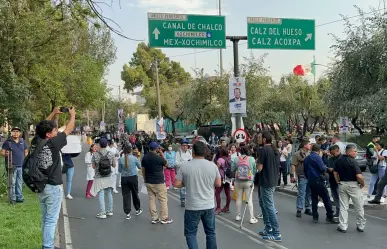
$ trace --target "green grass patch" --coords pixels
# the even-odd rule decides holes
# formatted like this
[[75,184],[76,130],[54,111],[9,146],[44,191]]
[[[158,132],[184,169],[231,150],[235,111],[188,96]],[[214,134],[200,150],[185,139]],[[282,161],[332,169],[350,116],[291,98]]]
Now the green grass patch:
[[8,203],[6,183],[6,179],[4,175],[5,168],[4,165],[4,158],[0,158],[0,195],[3,195],[0,198],[0,248],[9,249],[41,249],[42,245],[41,240],[41,215],[38,195],[30,191],[27,187],[23,186],[23,193],[25,200],[25,202],[21,204],[11,205]]

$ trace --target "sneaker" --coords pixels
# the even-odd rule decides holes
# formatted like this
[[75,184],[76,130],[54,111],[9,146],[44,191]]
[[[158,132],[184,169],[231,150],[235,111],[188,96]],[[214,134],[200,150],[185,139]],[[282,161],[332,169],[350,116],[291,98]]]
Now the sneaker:
[[385,202],[385,197],[381,197],[381,198],[380,202],[383,203]]
[[343,229],[342,230],[339,226],[337,229],[337,231],[338,231],[342,233],[346,233],[347,231]]
[[109,211],[105,213],[107,214],[105,215],[109,216],[113,216],[113,212],[111,211]]
[[171,189],[169,188],[171,187],[166,187],[167,190]]
[[117,190],[113,190],[113,193],[118,194],[119,192]]
[[318,207],[324,207],[324,206],[323,202],[318,202]]
[[21,200],[16,200],[16,203],[24,203],[24,199],[19,199]]
[[379,200],[374,199],[370,201],[368,201],[368,203],[373,204],[381,204],[381,201]]
[[72,200],[73,198],[69,193],[66,197],[66,199]]
[[222,212],[223,211],[219,208],[218,207],[215,211],[215,215],[220,215]]
[[130,220],[131,218],[131,214],[127,214],[126,216],[126,220]]
[[255,217],[258,219],[263,219],[263,214],[260,214]]
[[302,216],[300,209],[298,212],[297,210],[296,217],[301,218]]
[[304,213],[306,215],[312,216],[313,214],[310,209],[306,209]]
[[275,212],[277,215],[279,213],[277,209]]
[[237,215],[235,219],[237,220],[235,221],[240,221],[241,220],[241,216],[239,215]]
[[121,188],[121,185],[118,185],[118,188]]
[[271,234],[272,232],[272,230],[267,231],[266,229],[265,229],[261,231],[260,230],[259,235],[263,236],[267,236]]
[[163,224],[170,224],[174,221],[172,219],[168,218],[160,221],[162,225]]
[[358,227],[357,226],[357,231],[360,232],[364,232],[364,229],[362,229]]
[[178,188],[174,187],[174,190],[178,190]]
[[97,218],[102,219],[106,219],[107,217],[105,213],[100,213],[96,215]]
[[140,209],[136,211],[135,214],[136,216],[140,215],[143,211],[144,210]]
[[340,222],[336,219],[338,218],[326,218],[325,222],[328,224],[339,224]]
[[256,218],[252,217],[252,219],[251,217],[249,223],[252,224],[258,223],[258,220]]
[[230,209],[228,207],[224,207],[222,210],[222,213],[230,213]]
[[270,235],[270,234],[262,237],[264,238],[262,239],[266,240],[270,240],[278,242],[281,242],[282,240],[282,239],[281,235]]
[[152,224],[156,224],[160,222],[160,219],[156,219],[151,221]]
[[315,223],[319,223],[319,219],[317,218],[313,218],[313,222]]

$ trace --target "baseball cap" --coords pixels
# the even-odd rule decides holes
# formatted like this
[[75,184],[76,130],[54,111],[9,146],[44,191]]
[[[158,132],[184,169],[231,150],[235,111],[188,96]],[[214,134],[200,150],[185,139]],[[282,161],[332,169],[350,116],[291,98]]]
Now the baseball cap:
[[21,131],[21,129],[20,128],[15,126],[16,127],[14,127],[10,130],[13,131],[18,130],[16,131]]
[[150,149],[154,150],[160,147],[160,145],[156,142],[151,142],[149,145]]
[[181,141],[181,145],[186,144],[188,145],[189,144],[187,140],[185,139]]

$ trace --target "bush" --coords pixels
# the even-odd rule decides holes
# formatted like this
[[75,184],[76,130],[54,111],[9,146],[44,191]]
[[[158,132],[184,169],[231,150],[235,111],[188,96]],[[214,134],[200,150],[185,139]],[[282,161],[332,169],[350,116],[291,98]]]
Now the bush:
[[[370,134],[367,134],[359,136],[354,136],[350,138],[348,138],[348,142],[352,142],[357,144],[364,148],[366,148],[366,147],[371,140],[372,142],[372,137],[374,136]],[[379,137],[381,137],[381,139],[380,141],[386,145],[387,145],[387,136],[385,135]]]

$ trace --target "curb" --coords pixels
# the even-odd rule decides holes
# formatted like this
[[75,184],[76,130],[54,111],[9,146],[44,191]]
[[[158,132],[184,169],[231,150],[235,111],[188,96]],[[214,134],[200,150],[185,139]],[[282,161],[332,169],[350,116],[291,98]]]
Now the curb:
[[[368,204],[368,203],[363,206],[365,210],[387,210],[387,204],[383,204],[379,205],[375,204]],[[298,194],[298,192],[293,190],[287,189],[280,187],[281,188],[276,188],[276,191],[288,194],[293,196],[297,196]],[[352,210],[354,207],[354,206],[351,202],[349,205],[349,206]],[[332,204],[333,205],[334,205],[333,201]]]

